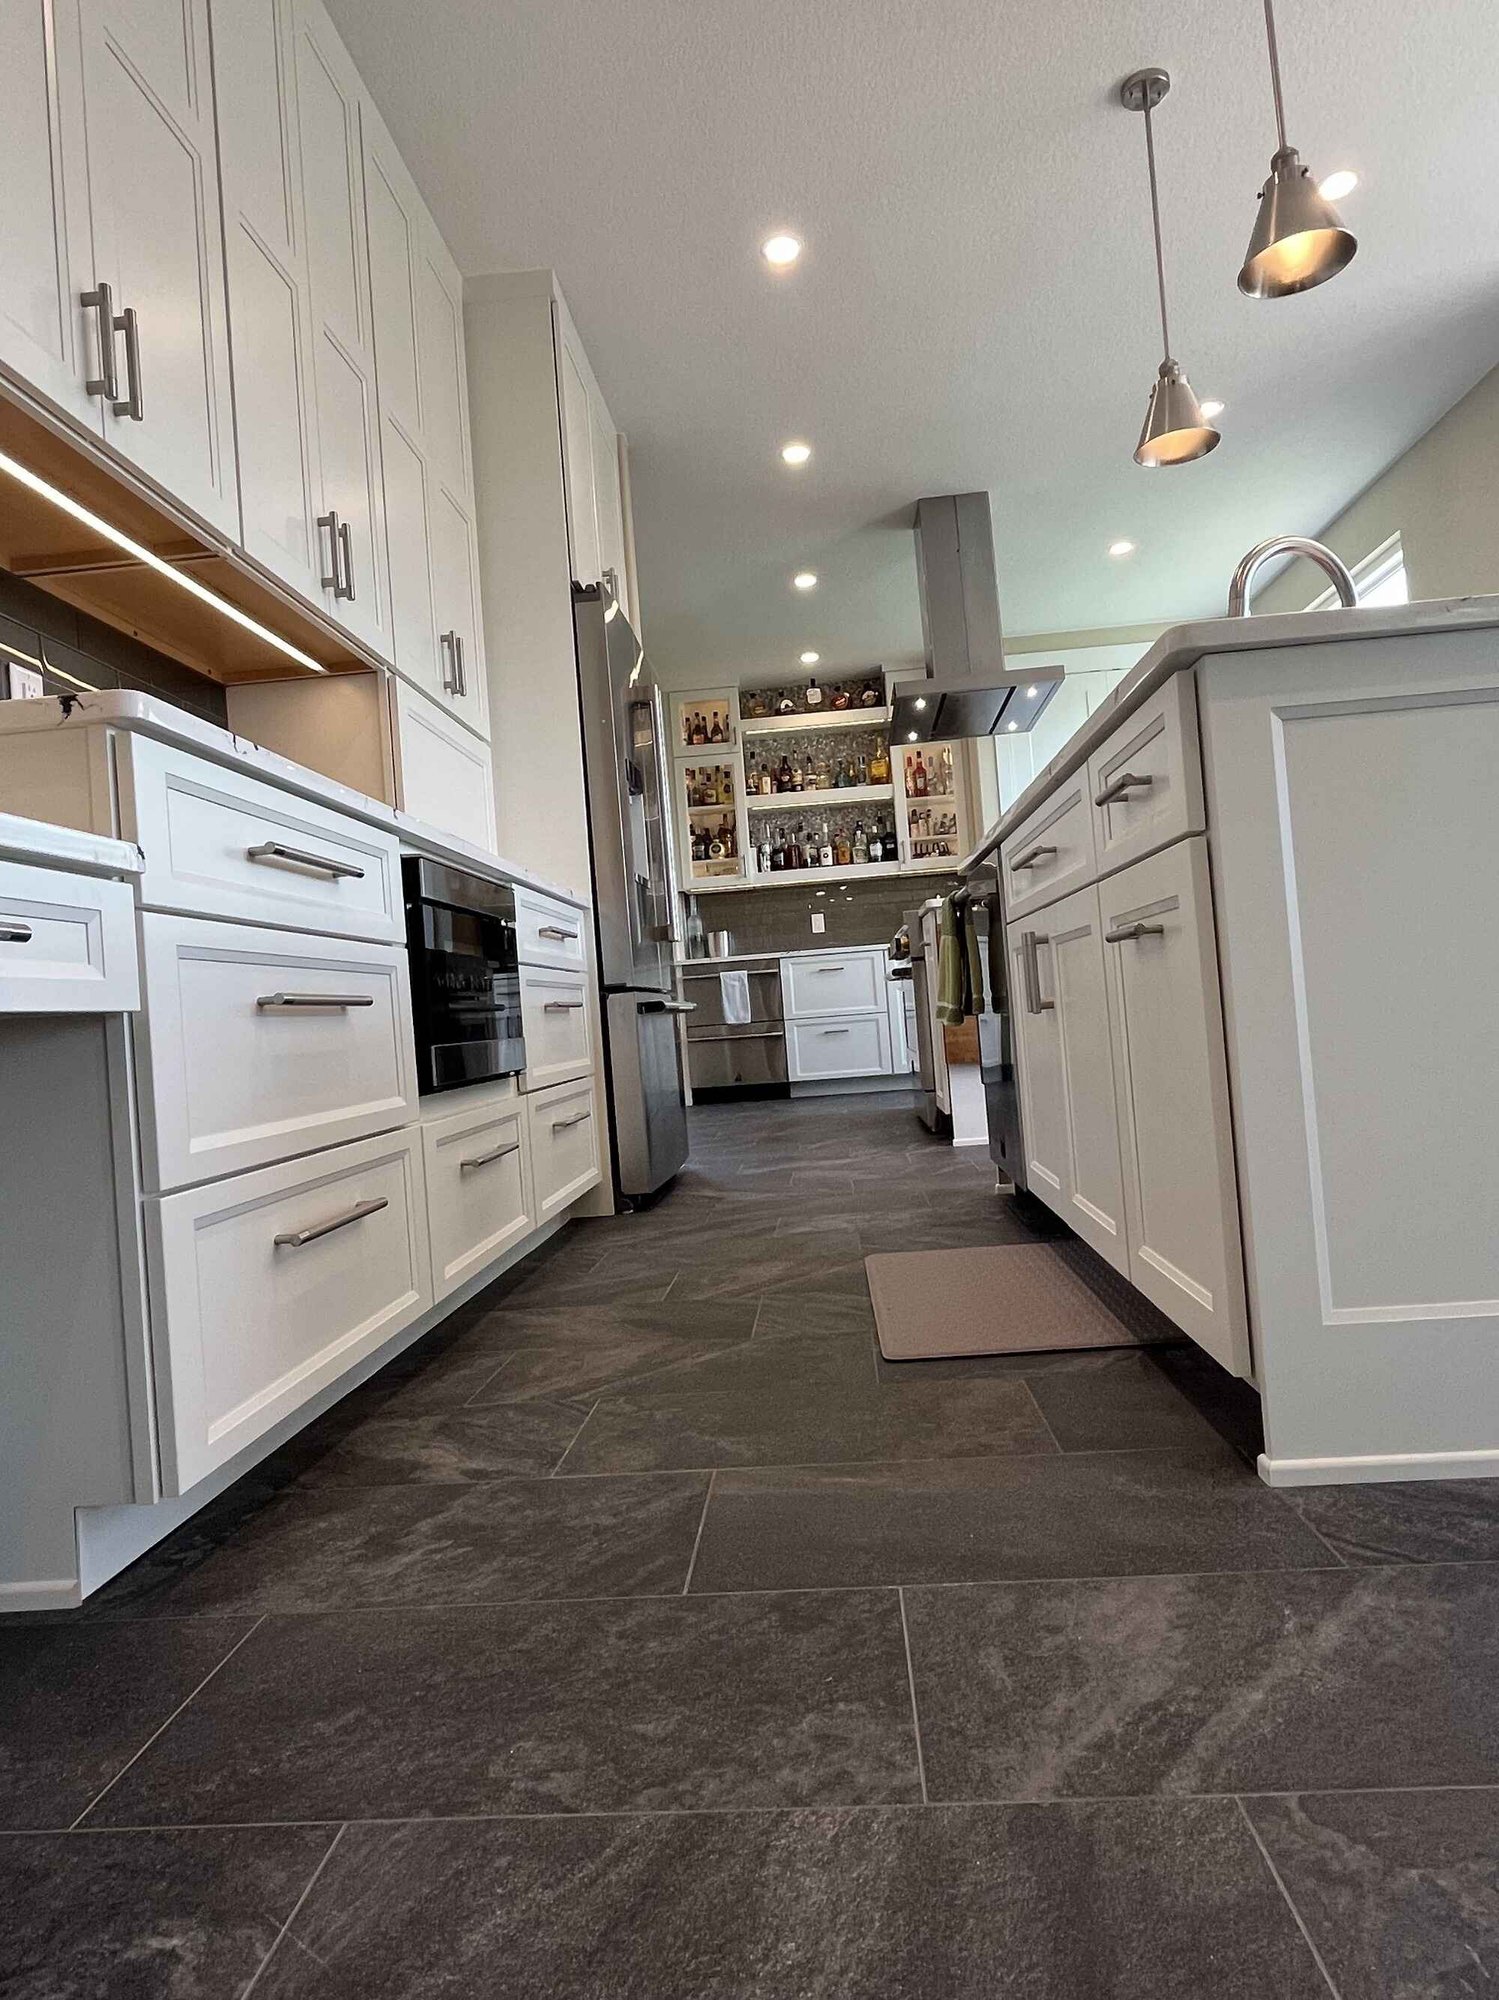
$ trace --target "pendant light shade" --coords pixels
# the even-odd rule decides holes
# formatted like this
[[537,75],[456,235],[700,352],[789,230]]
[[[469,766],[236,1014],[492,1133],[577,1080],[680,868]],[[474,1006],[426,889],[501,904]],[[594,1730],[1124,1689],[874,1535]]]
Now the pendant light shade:
[[1335,209],[1321,194],[1295,149],[1287,144],[1272,0],[1264,0],[1267,37],[1278,142],[1259,201],[1259,207],[1245,260],[1237,281],[1241,293],[1256,298],[1281,298],[1314,288],[1343,270],[1356,254],[1357,240],[1343,225]]
[[1170,78],[1164,69],[1153,67],[1135,72],[1120,85],[1120,101],[1127,109],[1144,114],[1163,355],[1150,395],[1145,422],[1133,456],[1137,464],[1151,468],[1192,462],[1212,451],[1220,441],[1220,432],[1205,418],[1192,388],[1170,349],[1160,217],[1151,115],[1170,89]]

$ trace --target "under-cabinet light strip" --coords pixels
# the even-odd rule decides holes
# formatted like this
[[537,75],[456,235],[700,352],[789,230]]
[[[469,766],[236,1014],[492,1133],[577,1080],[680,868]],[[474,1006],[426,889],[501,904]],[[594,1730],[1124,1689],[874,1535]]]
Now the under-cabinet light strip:
[[53,505],[80,524],[312,673],[326,674],[326,667],[236,606],[212,592],[188,574],[176,568],[53,485],[19,461],[0,450],[0,471]]

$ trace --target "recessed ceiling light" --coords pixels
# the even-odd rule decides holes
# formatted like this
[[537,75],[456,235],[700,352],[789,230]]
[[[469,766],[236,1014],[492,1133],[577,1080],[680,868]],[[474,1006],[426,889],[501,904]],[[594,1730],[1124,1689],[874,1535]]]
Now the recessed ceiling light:
[[1200,406],[1202,414],[1205,418],[1215,419],[1222,414],[1226,406],[1222,400],[1210,398],[1203,401]]
[[1108,553],[1111,557],[1120,558],[1126,557],[1135,552],[1136,544],[1128,539],[1118,539],[1109,545]]
[[821,654],[814,650],[806,650],[799,655],[801,664],[809,666],[819,663]]
[[790,466],[802,466],[811,458],[811,446],[803,441],[793,440],[782,446],[780,455],[785,463]]
[[1350,194],[1358,185],[1358,174],[1350,169],[1341,169],[1333,172],[1320,182],[1318,191],[1325,200],[1336,202]]
[[1039,689],[1037,685],[1033,684],[1026,688],[1025,692],[1027,697],[1033,699],[1038,695]]
[[925,711],[927,704],[927,699],[924,697],[917,697],[914,701],[914,707],[919,712]]
[[796,263],[802,252],[803,245],[797,237],[788,233],[778,233],[768,238],[761,246],[762,254],[768,264],[777,269],[787,268]]
[[807,591],[816,587],[818,580],[816,573],[808,571],[803,571],[796,574],[792,580],[795,588],[801,591]]
[[1019,726],[1017,722],[1012,720],[1007,725],[1007,729],[1012,732],[1017,731]]
[[915,731],[910,731],[907,738],[908,742],[916,743],[919,739],[919,732]]

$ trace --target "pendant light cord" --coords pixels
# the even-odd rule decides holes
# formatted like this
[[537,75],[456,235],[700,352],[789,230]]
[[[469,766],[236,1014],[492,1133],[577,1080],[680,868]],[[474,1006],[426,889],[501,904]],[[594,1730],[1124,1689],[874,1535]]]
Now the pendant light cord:
[[1272,0],[1264,0],[1264,7],[1273,97],[1278,138],[1278,150],[1284,153],[1287,149],[1287,143],[1279,59]]
[[1161,222],[1159,206],[1150,99],[1147,91],[1143,105],[1152,214],[1154,243],[1164,360],[1171,360],[1164,269]]

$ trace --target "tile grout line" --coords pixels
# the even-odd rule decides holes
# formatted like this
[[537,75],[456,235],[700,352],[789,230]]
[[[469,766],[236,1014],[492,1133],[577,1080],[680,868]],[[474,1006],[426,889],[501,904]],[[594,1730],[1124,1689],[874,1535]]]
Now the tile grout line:
[[342,1822],[277,1934],[265,1956],[241,1992],[241,2000],[247,2000],[278,1950],[347,1829],[347,1822]]
[[1333,2000],[1341,2000],[1338,1988],[1302,1916],[1248,1811],[1243,1798],[1236,1795],[1234,1802],[1283,1900],[1290,1912],[1324,1981]]
[[[1365,1566],[1353,1564],[1347,1561],[1320,1530],[1295,1507],[1283,1489],[1267,1488],[1290,1517],[1309,1531],[1328,1553],[1334,1563],[1344,1569],[1352,1571]],[[1412,1565],[1387,1565],[1391,1567]]]
[[488,1390],[515,1358],[515,1349],[506,1353],[495,1369],[475,1391],[473,1396],[452,1407],[460,1409],[465,1409],[473,1405],[478,1397]]
[[74,1831],[121,1779],[261,1626],[269,1614],[262,1612],[234,1644],[182,1701],[171,1712],[89,1802],[67,1830]]
[[930,1804],[927,1782],[909,1633],[903,1587],[897,1585],[897,1591],[907,1671],[917,1768],[922,1805]]
[[694,1573],[714,1486],[716,1471],[710,1470],[702,1509],[681,1594],[684,1598],[689,1592],[692,1579]]
[[[566,1459],[570,1454],[597,1409],[602,1397],[595,1397],[576,1432],[574,1433],[547,1477],[552,1480],[557,1478]],[[493,1483],[509,1483],[502,1480]]]

